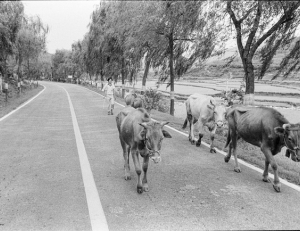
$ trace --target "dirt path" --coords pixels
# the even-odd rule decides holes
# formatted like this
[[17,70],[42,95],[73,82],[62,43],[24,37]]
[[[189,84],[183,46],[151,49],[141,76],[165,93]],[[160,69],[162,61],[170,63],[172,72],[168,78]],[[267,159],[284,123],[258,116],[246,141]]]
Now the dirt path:
[[[233,173],[233,162],[225,164],[222,155],[209,153],[206,147],[197,148],[189,144],[187,138],[173,131],[169,131],[174,138],[164,140],[162,151],[162,162],[156,165],[150,162],[149,173],[149,182],[150,192],[139,195],[136,191],[136,175],[130,159],[132,180],[126,182],[123,177],[123,158],[114,116],[108,116],[103,106],[103,97],[80,86],[45,82],[47,89],[31,103],[0,123],[1,155],[1,189],[0,230],[91,230],[90,219],[81,172],[69,105],[66,93],[60,86],[64,87],[70,95],[92,172],[108,225],[110,230],[172,230],[259,229],[296,229],[300,224],[298,217],[299,207],[297,202],[300,198],[300,193],[284,185],[281,193],[276,193],[271,185],[261,182],[261,174],[242,166],[242,174]],[[116,113],[123,108],[116,106]]]

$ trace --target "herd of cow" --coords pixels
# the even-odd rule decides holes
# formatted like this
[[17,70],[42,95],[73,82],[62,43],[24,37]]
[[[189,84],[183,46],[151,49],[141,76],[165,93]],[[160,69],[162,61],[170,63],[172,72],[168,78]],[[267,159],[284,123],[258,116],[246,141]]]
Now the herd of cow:
[[[229,146],[228,154],[224,158],[225,162],[230,161],[232,151],[236,162],[235,163],[234,171],[241,172],[236,154],[237,140],[241,138],[245,141],[255,146],[260,147],[265,156],[265,168],[263,174],[263,182],[270,182],[268,175],[268,169],[270,164],[274,172],[274,177],[273,186],[276,192],[280,192],[280,183],[278,175],[278,165],[273,157],[285,146],[287,150],[286,156],[292,155],[293,161],[300,161],[300,123],[296,124],[291,124],[284,116],[274,109],[265,107],[251,107],[243,106],[227,107],[223,104],[217,105],[216,101],[213,97],[195,93],[189,97],[185,102],[187,114],[183,127],[184,129],[189,121],[189,141],[197,146],[201,146],[201,140],[203,136],[204,126],[206,126],[210,132],[211,143],[210,148],[210,152],[216,152],[214,145],[214,136],[217,128],[222,128],[226,122],[228,126],[227,140],[225,146]],[[117,126],[124,157],[125,180],[131,180],[130,172],[129,159],[130,152],[131,153],[135,168],[138,177],[137,184],[137,192],[141,193],[149,190],[147,180],[147,171],[150,158],[157,164],[161,159],[160,152],[163,138],[171,138],[171,136],[163,127],[169,122],[159,122],[151,120],[150,114],[143,107],[143,100],[132,94],[125,96],[125,101],[127,105],[116,117]],[[141,180],[141,166],[139,160],[139,154],[143,159],[142,168],[145,175]],[[196,125],[199,131],[199,137],[197,141],[194,136],[194,128]]]

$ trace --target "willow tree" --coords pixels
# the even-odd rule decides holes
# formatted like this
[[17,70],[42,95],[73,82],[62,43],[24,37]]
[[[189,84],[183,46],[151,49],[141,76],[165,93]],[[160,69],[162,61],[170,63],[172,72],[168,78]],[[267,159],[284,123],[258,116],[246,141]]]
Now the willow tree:
[[27,76],[31,78],[34,75],[38,76],[42,70],[41,66],[37,65],[40,63],[38,61],[41,56],[46,50],[46,37],[49,31],[49,29],[47,25],[43,23],[39,17],[24,17],[22,21],[22,26],[18,33],[16,44],[16,60],[18,64],[18,68],[17,72],[20,77],[22,73],[22,68]]
[[[300,1],[227,1],[227,11],[232,21],[236,31],[236,37],[239,54],[241,59],[245,75],[246,87],[244,100],[244,104],[254,104],[254,84],[255,78],[253,60],[254,56],[256,55],[260,56],[262,64],[258,78],[262,78],[269,66],[278,49],[285,46],[291,42],[295,34],[296,29],[300,22],[299,11]],[[296,42],[296,48],[292,49],[290,57],[297,53],[299,58],[299,44]],[[291,60],[288,55],[285,60]],[[288,66],[282,63],[281,67]]]
[[7,77],[7,59],[15,53],[15,49],[18,32],[20,30],[23,16],[24,16],[24,8],[23,4],[19,1],[1,1],[0,4],[0,71],[5,78]]
[[179,77],[189,69],[197,59],[201,62],[210,57],[219,42],[218,50],[222,50],[222,46],[226,36],[221,36],[222,26],[222,3],[217,1],[211,6],[210,2],[198,1],[167,1],[165,2],[161,2],[161,6],[158,11],[156,34],[163,37],[167,42],[167,46],[165,50],[161,52],[154,66],[162,66],[162,69],[167,71],[167,75],[163,76],[169,76],[170,82],[170,114],[174,116],[174,81],[176,76]]

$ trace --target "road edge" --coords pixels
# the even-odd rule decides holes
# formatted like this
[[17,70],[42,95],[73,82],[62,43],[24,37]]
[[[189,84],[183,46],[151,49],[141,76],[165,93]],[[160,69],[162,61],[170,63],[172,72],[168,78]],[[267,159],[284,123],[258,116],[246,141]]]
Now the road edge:
[[36,95],[32,97],[20,105],[18,107],[7,114],[0,118],[0,122],[2,121],[16,112],[31,102],[46,90],[46,87],[44,85],[40,84],[42,87],[43,85],[43,90],[42,90]]

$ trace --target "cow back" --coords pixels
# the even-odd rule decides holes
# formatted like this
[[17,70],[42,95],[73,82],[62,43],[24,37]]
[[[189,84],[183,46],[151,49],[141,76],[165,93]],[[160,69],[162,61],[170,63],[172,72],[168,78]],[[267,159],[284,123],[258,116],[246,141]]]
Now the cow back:
[[123,118],[120,126],[120,130],[119,131],[122,138],[128,145],[133,146],[136,142],[136,145],[139,141],[139,134],[143,128],[143,127],[138,124],[151,121],[150,120],[150,116],[145,109],[141,108],[135,109],[131,107],[130,110],[129,110],[125,112],[129,112]]
[[201,118],[211,118],[213,115],[213,110],[208,107],[208,105],[211,105],[211,100],[215,105],[216,103],[216,102],[214,98],[210,96],[202,95],[197,93],[190,95],[186,102],[187,112],[187,113],[192,115],[194,118],[199,119],[201,115]]
[[229,126],[233,127],[244,140],[249,143],[259,147],[264,143],[271,146],[272,151],[277,152],[282,142],[279,136],[275,133],[274,128],[277,127],[282,127],[283,124],[289,123],[286,118],[276,110],[271,108],[260,107],[256,108],[238,107],[231,111],[228,115],[229,122]]

